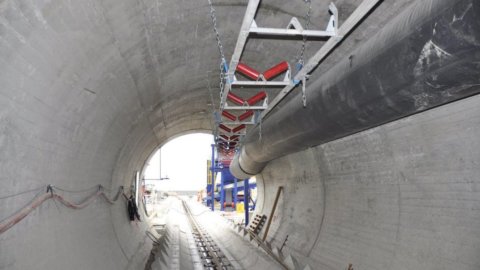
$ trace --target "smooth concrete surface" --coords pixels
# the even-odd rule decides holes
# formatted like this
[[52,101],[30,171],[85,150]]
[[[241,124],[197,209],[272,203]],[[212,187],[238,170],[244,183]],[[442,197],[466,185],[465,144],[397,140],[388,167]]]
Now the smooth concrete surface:
[[[206,86],[209,78],[213,87],[212,95],[218,109],[218,55],[206,1],[164,0],[0,0],[0,220],[27,204],[37,192],[45,192],[47,183],[76,192],[65,192],[65,196],[75,201],[83,200],[99,183],[114,190],[123,184],[128,192],[136,171],[140,171],[147,158],[160,145],[173,137],[189,132],[211,130],[212,99]],[[478,179],[478,96],[334,142],[276,160],[262,174],[259,209],[268,214],[277,185],[287,186],[268,238],[274,245],[282,245],[286,235],[290,235],[285,250],[306,261],[313,269],[344,269],[350,261],[355,269],[478,269],[478,207],[475,200]],[[97,270],[97,269],[143,269],[153,244],[144,232],[149,228],[146,217],[137,225],[128,221],[124,201],[120,200],[113,207],[99,199],[83,210],[71,210],[49,201],[0,237],[0,270]],[[385,0],[311,76],[317,76],[384,26],[387,21],[413,1]],[[292,62],[302,42],[262,39],[250,42],[244,54],[244,61],[261,71],[285,59]],[[247,1],[214,1],[227,57],[232,53]],[[302,17],[306,11],[304,0],[263,0],[257,22],[264,26],[286,26],[292,16]],[[323,29],[329,14],[325,14],[330,1],[313,0],[312,28]],[[344,21],[361,0],[339,0],[336,3]],[[307,58],[321,46],[321,41],[307,45]],[[45,188],[14,197],[3,197],[32,189]]]

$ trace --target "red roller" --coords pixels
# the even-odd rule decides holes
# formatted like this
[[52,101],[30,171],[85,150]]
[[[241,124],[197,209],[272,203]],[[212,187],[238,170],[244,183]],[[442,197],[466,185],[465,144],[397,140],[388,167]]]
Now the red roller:
[[260,73],[254,69],[244,64],[240,63],[237,65],[237,69],[236,71],[253,80],[258,80]]
[[239,116],[238,119],[241,121],[243,121],[248,118],[252,116],[253,116],[254,113],[253,110],[249,110]]
[[269,69],[263,73],[263,78],[264,76],[265,80],[269,80],[274,78],[283,73],[289,69],[289,65],[288,62],[284,61]]
[[230,92],[229,92],[227,96],[228,99],[233,102],[237,104],[242,105],[245,103],[245,100],[238,96]]
[[222,111],[222,116],[223,116],[233,121],[234,121],[238,118],[236,116],[226,111]]
[[239,136],[238,135],[234,135],[229,138],[231,141],[238,140]]
[[242,124],[236,127],[231,130],[234,134],[235,133],[245,128],[247,126],[244,124]]
[[248,99],[247,102],[247,103],[251,106],[266,98],[267,96],[266,92],[262,91]]
[[232,132],[232,129],[228,128],[228,127],[222,124],[221,125],[220,123],[219,128],[223,129],[223,130],[228,132]]
[[229,207],[234,208],[235,206],[234,202],[224,202],[224,208],[227,207]]

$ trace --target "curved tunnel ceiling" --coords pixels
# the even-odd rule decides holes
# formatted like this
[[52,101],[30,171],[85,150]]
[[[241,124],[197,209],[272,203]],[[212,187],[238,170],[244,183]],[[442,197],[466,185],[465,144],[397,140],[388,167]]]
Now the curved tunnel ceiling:
[[[208,3],[204,1],[86,1],[78,2],[56,1],[41,2],[29,1],[4,1],[2,5],[3,24],[2,45],[4,73],[2,72],[6,97],[32,110],[44,110],[37,116],[44,115],[47,119],[53,113],[59,121],[68,122],[68,128],[80,133],[96,125],[94,132],[123,141],[139,122],[148,121],[147,129],[152,129],[160,141],[176,133],[192,129],[211,129],[212,96],[214,105],[218,108],[218,65],[220,59],[211,24]],[[259,69],[264,69],[284,59],[293,62],[299,50],[301,41],[259,40],[251,40],[245,51],[243,61]],[[215,1],[219,28],[227,57],[232,53],[247,1]],[[303,17],[306,11],[304,1],[263,1],[257,17],[258,25],[273,26],[286,25],[292,16]],[[399,9],[409,1],[401,4],[386,1],[376,16],[371,16],[372,24],[366,23],[332,58],[332,62],[342,56],[342,50],[347,50],[380,27],[379,23],[388,19],[387,15],[396,12],[388,6]],[[313,1],[312,28],[323,28],[328,18],[327,9],[329,1]],[[341,19],[345,19],[361,1],[337,1]],[[320,47],[321,42],[311,42],[307,49],[307,57]],[[213,89],[210,94],[207,86],[209,82]]]
[[[0,165],[2,188],[0,195],[14,194],[49,184],[75,190],[100,184],[114,189],[120,185],[130,186],[134,170],[139,170],[152,151],[168,138],[193,130],[212,130],[212,105],[218,107],[218,68],[220,59],[212,27],[207,1],[167,0],[85,0],[79,1],[57,0],[0,0]],[[53,203],[0,236],[0,269],[74,269],[100,269],[138,269],[150,251],[138,243],[145,243],[145,236],[134,230],[125,222],[123,205],[108,206],[98,200],[89,211],[70,212],[57,209]],[[317,77],[374,34],[414,0],[397,1],[385,0],[327,59],[311,76]],[[251,66],[263,70],[283,60],[293,63],[301,45],[301,40],[292,41],[259,39],[249,42],[242,59]],[[215,1],[219,27],[227,58],[232,54],[247,1]],[[258,25],[278,27],[287,25],[292,16],[303,17],[306,12],[304,0],[264,0],[257,15]],[[322,29],[328,19],[327,8],[330,0],[313,0],[312,28]],[[30,197],[21,195],[0,203],[1,218],[9,215],[29,201]],[[358,0],[340,0],[335,2],[340,12],[340,22],[344,21],[362,1]],[[306,56],[312,55],[321,45],[320,41],[308,42]],[[81,199],[83,194],[71,194],[75,198]],[[54,255],[59,260],[44,260]],[[212,93],[207,88],[208,82],[212,85]]]

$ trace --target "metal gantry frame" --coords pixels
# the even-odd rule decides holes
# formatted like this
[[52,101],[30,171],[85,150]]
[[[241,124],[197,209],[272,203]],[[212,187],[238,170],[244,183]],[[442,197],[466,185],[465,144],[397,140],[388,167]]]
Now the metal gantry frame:
[[[318,37],[328,37],[337,36],[338,11],[333,3],[330,4],[331,19],[325,31],[304,30],[297,18],[293,17],[286,29],[268,28],[262,28],[258,27],[254,19],[259,6],[260,0],[250,0],[248,4],[234,51],[227,72],[227,82],[224,86],[222,93],[220,105],[221,110],[225,107],[227,96],[233,85],[243,85],[264,86],[269,84],[273,84],[277,86],[283,84],[276,82],[267,82],[263,81],[257,82],[236,82],[235,73],[249,36],[252,33],[260,34],[268,36],[295,36]],[[288,82],[289,86],[293,82]]]
[[234,181],[233,196],[234,210],[237,210],[238,196],[238,179],[236,178],[234,178]]
[[[242,129],[242,132],[230,132],[235,128],[221,129],[217,128],[221,125],[258,125],[273,109],[280,101],[294,89],[298,86],[302,85],[304,107],[306,104],[305,86],[309,75],[337,46],[369,13],[381,0],[364,0],[342,25],[343,26],[339,27],[338,16],[338,10],[334,4],[330,3],[329,8],[330,18],[327,26],[325,30],[314,30],[304,29],[298,19],[293,17],[286,28],[273,28],[259,27],[255,20],[255,16],[259,7],[260,0],[250,0],[247,6],[240,30],[236,45],[228,67],[224,59],[222,61],[226,78],[226,82],[220,92],[221,96],[219,114],[216,116],[217,120],[216,138],[220,131],[228,136],[224,145],[227,149],[238,147],[240,140],[231,141],[229,138],[233,135],[243,136],[246,134],[247,128]],[[254,70],[247,66],[245,67],[240,64],[240,60],[249,37],[255,38],[255,35],[266,37],[281,37],[302,36],[304,39],[310,37],[324,37],[329,39],[326,42],[306,63],[292,78],[292,72],[289,65],[287,72],[282,69],[278,75],[284,72],[286,73],[284,79],[280,81],[270,81]],[[270,103],[268,97],[264,99],[263,104],[259,106],[255,104],[248,104],[245,102],[236,106],[229,105],[227,101],[233,88],[239,86],[257,87],[280,86],[285,86]],[[260,112],[253,115],[250,121],[243,121],[233,120],[229,122],[222,120],[222,116],[225,111],[237,111],[240,110]],[[238,81],[234,73],[238,72],[239,64],[242,69],[246,68],[247,73],[253,70],[253,76],[248,76],[252,81]]]
[[[261,0],[250,0],[248,4],[234,51],[228,67],[224,66],[226,77],[226,81],[221,90],[220,113],[217,117],[218,131],[231,136],[231,133],[225,125],[255,125],[261,121],[262,114],[258,113],[254,114],[250,113],[250,121],[246,121],[234,119],[230,113],[225,113],[225,111],[234,111],[243,110],[246,112],[253,111],[260,112],[269,109],[268,97],[264,98],[262,105],[250,104],[247,101],[240,105],[237,101],[237,106],[228,105],[227,101],[231,96],[231,91],[233,87],[240,87],[242,86],[255,87],[293,87],[299,83],[291,79],[292,71],[289,64],[285,61],[260,74],[260,73],[249,67],[240,63],[240,59],[246,45],[248,38],[252,34],[260,35],[269,37],[286,36],[321,37],[328,37],[337,36],[338,26],[338,11],[333,3],[330,5],[329,9],[331,16],[325,31],[305,30],[297,18],[293,17],[285,29],[259,27],[254,19]],[[238,80],[235,74],[238,68],[245,71],[252,81]],[[270,81],[269,80],[283,73],[285,73],[283,80]],[[238,144],[227,139],[226,148],[237,146]],[[230,121],[222,121],[222,115],[227,117]],[[236,134],[242,136],[246,133]],[[233,99],[234,103],[237,100]],[[265,75],[270,74],[271,76]]]
[[[215,181],[217,173],[221,172],[222,174],[219,191],[220,201],[220,210],[224,212],[225,206],[224,206],[227,190],[232,193],[233,210],[237,210],[238,198],[238,192],[241,190],[245,191],[243,200],[245,212],[245,225],[247,225],[249,221],[250,197],[250,193],[251,189],[256,187],[255,183],[250,184],[249,179],[238,179],[229,173],[229,166],[224,164],[219,159],[220,154],[217,153],[218,148],[216,144],[211,144],[211,160],[209,169],[211,172],[209,181],[211,182],[207,184],[207,195],[206,202],[208,207],[213,211],[215,210],[215,191],[217,184]],[[243,187],[239,188],[237,184],[243,182]],[[226,187],[227,181],[228,179],[228,184]],[[255,208],[255,201],[253,206]],[[233,185],[233,187],[227,187]]]
[[216,185],[215,181],[217,173],[220,172],[223,174],[220,180],[220,200],[221,208],[222,212],[224,209],[223,205],[225,196],[224,186],[225,182],[225,176],[229,169],[229,167],[222,163],[220,159],[220,155],[217,151],[218,147],[217,144],[211,144],[211,157],[210,168],[208,168],[211,172],[209,180],[211,184],[207,183],[207,206],[211,206],[210,207],[213,212],[215,209],[215,193]]
[[211,198],[210,202],[211,210],[214,211],[215,193],[215,179],[216,173],[215,154],[215,149],[216,145],[214,144],[211,145],[212,150],[211,155],[211,166],[209,169],[211,170],[210,189],[207,184],[207,204],[208,202],[208,194],[210,191]]
[[[293,80],[297,84],[287,86],[274,98],[267,109],[263,111],[260,117],[262,119],[271,112],[276,105],[297,86],[299,82],[305,82],[308,76],[337,46],[370,12],[379,3],[384,0],[364,0],[342,25],[338,30],[336,30],[337,35],[333,38],[328,39],[324,45],[316,52],[314,56],[310,58],[305,66],[295,75]],[[334,7],[333,2],[330,8]],[[305,87],[305,83],[303,83],[303,87]]]
[[244,199],[245,217],[245,225],[246,227],[249,223],[249,206],[250,190],[249,179],[245,179],[244,182]]

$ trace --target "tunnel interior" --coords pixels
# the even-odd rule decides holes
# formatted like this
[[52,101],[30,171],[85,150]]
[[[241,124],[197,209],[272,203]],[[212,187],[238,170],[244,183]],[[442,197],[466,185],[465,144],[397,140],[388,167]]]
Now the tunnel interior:
[[[254,214],[269,216],[275,206],[268,234],[262,243],[280,263],[229,227],[211,213],[200,214],[197,222],[219,227],[210,234],[235,262],[238,269],[443,269],[476,270],[480,268],[479,184],[480,166],[480,76],[480,3],[475,0],[337,0],[339,27],[361,8],[370,3],[372,7],[309,75],[306,85],[306,104],[302,104],[302,88],[299,84],[259,123],[249,128],[237,147],[231,173],[240,179],[256,176],[259,196]],[[155,150],[181,135],[196,133],[218,134],[214,113],[221,109],[220,68],[222,61],[213,25],[210,1],[160,0],[98,0],[66,1],[2,0],[0,4],[0,234],[0,270],[56,269],[144,269],[158,240],[151,240],[152,221],[138,204],[141,222],[129,222],[125,199],[135,193],[135,180]],[[293,16],[310,29],[324,29],[329,21],[329,0],[262,0],[255,15],[258,26],[286,28]],[[301,37],[271,38],[257,36],[248,39],[240,61],[259,70],[265,70],[286,60],[293,69],[304,41]],[[249,0],[213,0],[216,24],[227,60],[233,55]],[[328,40],[313,38],[305,42],[305,58],[309,60]],[[161,244],[166,250],[174,246],[178,232],[192,229],[167,224],[170,239]],[[169,200],[162,215],[175,222],[186,218],[174,211],[168,215],[168,208],[182,209],[182,203]],[[256,93],[251,87],[235,93],[246,100]],[[194,269],[195,261],[184,260],[174,269]],[[270,102],[282,88],[264,88]],[[165,250],[166,262],[174,258]],[[278,187],[283,190],[275,204]],[[199,208],[192,207],[192,212],[203,213]]]

